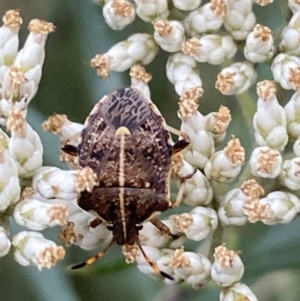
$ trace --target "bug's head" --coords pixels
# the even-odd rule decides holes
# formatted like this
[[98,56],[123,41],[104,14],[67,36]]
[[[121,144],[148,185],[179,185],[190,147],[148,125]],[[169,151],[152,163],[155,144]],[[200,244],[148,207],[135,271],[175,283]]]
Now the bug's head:
[[126,244],[131,245],[135,243],[137,241],[139,233],[143,226],[139,224],[132,220],[129,220],[125,221],[121,219],[117,220],[113,223],[114,224],[108,226],[107,229],[112,231],[113,235],[114,238],[117,244],[122,245]]

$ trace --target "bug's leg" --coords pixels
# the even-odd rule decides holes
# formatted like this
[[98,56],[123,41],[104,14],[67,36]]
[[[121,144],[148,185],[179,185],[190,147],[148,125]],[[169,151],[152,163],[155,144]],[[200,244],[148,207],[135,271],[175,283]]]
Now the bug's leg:
[[81,134],[81,132],[79,132],[63,140],[61,144],[61,150],[66,153],[73,156],[77,156],[77,147],[69,143],[72,141],[77,140],[80,138]]
[[90,227],[95,228],[99,225],[102,224],[102,220],[99,218],[95,218],[94,220],[90,222]]
[[112,239],[105,249],[104,250],[91,257],[87,260],[86,261],[71,267],[71,269],[79,269],[84,267],[84,266],[93,264],[96,260],[100,259],[114,243],[115,241],[115,239],[113,237]]
[[138,238],[137,239],[136,244],[137,244],[142,254],[146,261],[152,268],[157,274],[159,274],[164,277],[170,280],[174,280],[174,278],[168,274],[160,270],[160,269],[157,265],[157,264],[152,261],[146,254],[142,247],[140,242]]
[[154,218],[149,221],[163,233],[167,235],[172,237],[173,239],[177,239],[178,237],[177,235],[173,235],[168,227],[158,219],[156,218]]
[[173,155],[181,151],[185,148],[190,144],[190,138],[184,133],[172,127],[167,125],[167,127],[168,131],[183,138],[184,139],[182,139],[178,141],[173,145],[173,149],[172,154]]
[[177,208],[180,204],[183,198],[184,190],[185,189],[184,182],[188,179],[192,178],[197,171],[197,169],[194,169],[192,173],[184,177],[180,177],[180,186],[177,195],[175,203],[172,204],[172,208]]

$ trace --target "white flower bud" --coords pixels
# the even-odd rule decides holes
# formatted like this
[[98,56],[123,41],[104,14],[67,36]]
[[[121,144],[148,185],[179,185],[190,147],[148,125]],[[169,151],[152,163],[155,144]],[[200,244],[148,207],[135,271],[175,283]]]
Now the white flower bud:
[[[77,146],[78,144],[78,140],[80,137],[80,135],[77,136],[75,135],[82,132],[84,125],[68,120],[67,116],[63,114],[56,114],[56,113],[51,116],[43,123],[43,127],[44,131],[51,132],[57,135],[61,141],[68,139],[68,143]],[[76,140],[72,137],[76,136]]]
[[7,129],[11,131],[11,137],[9,143],[9,151],[11,155],[15,160],[17,164],[19,176],[24,177],[31,177],[35,172],[38,169],[42,166],[43,160],[43,146],[39,136],[25,120],[24,112],[20,112],[16,107],[10,114],[7,120]]
[[196,206],[207,205],[211,203],[213,196],[213,191],[207,179],[204,175],[200,170],[196,170],[196,172],[192,177],[185,180],[182,185],[184,186],[183,191],[183,198],[182,202],[190,206],[194,207]]
[[244,54],[247,60],[253,63],[263,62],[270,59],[274,54],[275,49],[274,48],[274,42],[271,31],[268,27],[260,25],[261,24],[256,24],[252,32],[248,35],[246,40],[246,44],[244,48]]
[[100,76],[105,78],[108,77],[111,70],[119,72],[122,72],[130,68],[137,63],[140,63],[144,65],[149,64],[155,57],[158,51],[158,47],[151,35],[139,33],[131,35],[127,40],[118,43],[111,48],[104,54],[99,54],[94,57],[91,61],[91,66],[97,69],[97,74]]
[[[111,230],[110,232],[107,228],[107,224],[103,222],[95,227],[91,227],[91,222],[95,221],[95,216],[81,209],[77,205],[77,210],[70,215],[68,219],[69,225],[63,229],[60,238],[68,245],[74,244],[77,245],[83,249],[88,250],[99,248],[99,245],[106,246],[112,238]],[[69,238],[69,237],[72,237],[71,242]]]
[[[139,238],[141,242],[141,244],[158,248],[161,248],[166,246],[172,241],[172,237],[162,232],[155,226],[151,223],[147,222],[143,224],[143,228],[139,232]],[[169,220],[163,220],[165,221],[160,221],[164,224],[170,229],[171,233],[176,233],[176,231],[173,226],[172,222]]]
[[242,283],[239,282],[234,284],[228,288],[224,288],[220,293],[220,301],[237,301],[237,298],[240,298],[241,300],[254,301],[258,301],[258,300],[248,286]]
[[226,134],[227,129],[232,119],[231,116],[230,110],[226,107],[221,105],[218,111],[219,112],[212,112],[205,116],[205,129],[210,133],[214,140],[215,146],[216,147],[222,143],[225,140]]
[[136,4],[136,12],[137,14],[143,21],[148,22],[152,22],[161,19],[165,19],[168,17],[169,13],[168,8],[168,4],[166,0],[146,0],[148,1],[140,0],[133,0]]
[[194,166],[196,168],[198,168],[203,169],[205,165],[208,160],[213,154],[215,150],[214,145],[214,141],[212,137],[207,131],[203,130],[202,130],[192,136],[191,142],[184,152],[184,159]]
[[298,0],[288,0],[288,6],[289,8],[293,13],[294,14],[300,10],[300,4]]
[[32,199],[25,199],[18,203],[14,210],[14,219],[19,225],[24,226],[32,230],[40,231],[45,229],[48,227],[52,227],[58,225],[62,225],[66,224],[67,220],[68,212],[68,207],[62,204],[58,205],[51,204],[43,202],[38,200]]
[[32,187],[37,191],[44,197],[48,199],[59,198],[65,200],[71,200],[77,198],[77,194],[75,191],[75,182],[74,171],[61,170],[55,167],[41,167],[38,171],[33,178],[33,182]]
[[184,213],[180,215],[175,215],[171,216],[172,222],[175,229],[176,230],[183,233],[190,239],[197,241],[203,240],[205,238],[213,231],[215,230],[218,224],[218,220],[216,212],[210,208],[201,207],[197,207],[188,213]]
[[133,6],[130,2],[123,0],[111,0],[113,1],[108,1],[103,7],[103,14],[105,21],[110,27],[111,28],[115,30],[120,30],[124,29],[127,25],[133,22],[135,18],[135,10]]
[[6,210],[10,205],[15,204],[19,200],[20,196],[21,189],[18,174],[18,169],[15,161],[9,154],[8,150],[6,149],[8,145],[8,138],[2,130],[0,132],[0,179],[1,187],[0,198],[0,212]]
[[256,21],[254,13],[252,11],[252,0],[227,0],[227,10],[226,14],[224,18],[224,25],[227,31],[231,33],[235,40],[242,40],[246,39],[248,35],[254,27]]
[[37,266],[40,271],[43,267],[49,269],[56,265],[57,261],[63,259],[65,255],[65,250],[61,246],[57,246],[54,242],[44,238],[43,234],[36,232],[32,232],[22,231],[13,237],[12,244],[14,248],[14,258],[20,265],[24,266],[33,265]]
[[140,65],[135,65],[130,69],[131,85],[131,86],[137,89],[146,97],[150,99],[151,99],[150,90],[148,84],[148,83],[152,78],[151,74],[147,73],[145,69],[145,68]]
[[174,269],[174,275],[192,285],[194,289],[200,288],[208,281],[210,277],[211,263],[206,257],[201,254],[190,252],[184,252],[183,246],[182,248],[176,250],[172,253],[170,255],[168,266]]
[[[188,147],[184,151],[184,158],[191,164],[196,168],[203,169],[207,161],[215,151],[214,145],[214,141],[211,134],[205,130],[205,118],[196,108],[192,112],[185,117],[181,114],[182,123],[180,129],[184,133],[188,135],[191,142]],[[182,102],[178,105],[184,105],[186,110],[187,109],[186,105],[189,105]]]
[[173,4],[177,9],[185,11],[193,10],[199,7],[201,3],[201,0],[172,0],[173,2]]
[[271,179],[275,178],[280,174],[281,170],[282,160],[283,162],[282,157],[279,151],[275,150],[272,149],[266,146],[262,146],[264,147],[258,147],[254,149],[251,155],[250,159],[250,163],[251,173],[255,176],[266,178],[271,178]]
[[247,220],[248,222],[248,218],[244,213],[244,204],[245,204],[247,200],[247,196],[245,195],[241,189],[237,188],[230,190],[225,196],[218,211],[218,216],[222,224],[227,226],[230,225],[236,225],[240,226],[246,224]]
[[276,92],[275,83],[270,81],[265,80],[257,84],[257,93],[259,97],[257,103],[257,111],[253,118],[253,125],[255,132],[255,137],[256,143],[260,146],[268,146],[273,149],[280,151],[283,151],[285,147],[288,142],[288,137],[286,128],[287,124],[286,116],[283,108],[279,104],[275,92]]
[[291,140],[297,139],[300,135],[300,124],[299,120],[300,116],[300,90],[297,89],[291,98],[285,106],[284,109],[287,120],[287,127],[288,133],[290,137]]
[[181,50],[181,46],[182,44],[185,40],[184,29],[180,22],[171,20],[172,21],[164,20],[158,20],[153,24],[155,29],[154,34],[154,39],[159,46],[164,50],[168,52],[175,52]]
[[222,63],[227,59],[231,58],[235,55],[237,51],[237,47],[233,40],[230,36],[222,36],[215,34],[208,34],[198,38],[193,38],[189,40],[183,44],[182,49],[183,53],[188,54],[192,56],[199,62],[207,62],[213,65],[218,65]]
[[296,156],[299,157],[300,157],[300,134],[297,140],[296,140],[293,146],[293,150]]
[[287,187],[292,190],[299,190],[300,188],[300,158],[298,157],[297,157],[290,160],[285,160],[282,165],[282,169],[280,175],[280,180],[281,184]]
[[241,145],[239,139],[235,138],[229,141],[226,148],[213,154],[213,156],[209,159],[204,168],[205,175],[208,179],[212,179],[219,182],[226,182],[231,180],[237,176],[241,170],[241,167],[245,160],[245,150]]
[[241,94],[245,92],[255,83],[257,76],[256,72],[251,64],[246,62],[242,63],[238,62],[240,63],[235,63],[230,66],[223,69],[221,71],[218,75],[218,78],[215,86],[222,94],[226,95]]
[[224,287],[229,286],[238,281],[242,278],[244,271],[244,266],[239,255],[235,252],[226,248],[224,244],[215,249],[214,256],[215,260],[212,266],[211,271],[211,275],[212,279],[220,285]]
[[279,46],[280,51],[285,53],[291,55],[299,56],[300,54],[299,44],[298,42],[300,38],[300,28],[299,24],[300,20],[300,11],[296,11],[290,20],[288,26],[285,27],[282,32],[280,45]]
[[260,219],[263,223],[269,225],[273,225],[279,223],[289,223],[299,214],[300,210],[300,201],[298,197],[290,193],[281,191],[276,191],[269,193],[266,197],[259,200],[260,206],[267,208],[268,214]]
[[295,76],[298,74],[297,69],[300,68],[300,58],[282,53],[279,53],[273,60],[271,67],[274,79],[285,89],[294,89],[295,87]]
[[[23,21],[19,14],[19,10],[8,10],[3,17],[3,25],[0,29],[0,39],[1,43],[0,48],[0,69],[2,65],[11,66],[18,52],[19,41],[18,34],[21,25]],[[3,79],[0,70],[0,83]],[[1,93],[0,91],[0,99],[1,97]]]
[[166,65],[167,78],[174,86],[177,94],[181,96],[188,90],[191,88],[200,87],[203,85],[201,80],[199,71],[197,67],[197,63],[195,59],[189,55],[186,55],[179,52],[172,55],[170,55]]
[[7,236],[6,232],[4,228],[0,226],[0,257],[3,257],[8,254],[11,248],[11,242]]
[[[37,90],[37,86],[33,77],[36,76],[37,71],[39,78],[41,75],[41,67],[37,66],[25,73],[19,68],[15,66],[11,66],[11,67],[7,69],[4,75],[2,86],[2,94],[3,98],[0,101],[0,116],[5,119],[9,116],[9,112],[13,109],[25,110],[28,106],[31,100],[35,94]],[[1,122],[5,125],[5,120]]]
[[223,23],[223,19],[226,11],[226,7],[224,2],[220,1],[212,1],[204,5],[198,9],[191,12],[184,20],[184,27],[187,34],[191,37],[198,36],[204,33],[213,32],[217,31],[221,27]]

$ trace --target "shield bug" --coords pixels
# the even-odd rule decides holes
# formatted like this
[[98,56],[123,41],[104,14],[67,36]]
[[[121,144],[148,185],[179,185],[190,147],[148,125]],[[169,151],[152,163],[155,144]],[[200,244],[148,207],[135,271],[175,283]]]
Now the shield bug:
[[126,87],[118,90],[109,95],[103,97],[95,106],[86,120],[81,136],[81,141],[77,148],[67,145],[62,148],[66,152],[77,154],[80,167],[90,166],[97,175],[99,184],[91,192],[83,191],[78,198],[78,205],[83,209],[96,215],[97,219],[93,222],[94,227],[103,222],[107,223],[107,228],[112,231],[113,237],[109,245],[101,252],[83,263],[72,268],[79,268],[92,263],[103,255],[108,248],[115,242],[120,245],[132,245],[137,244],[146,260],[156,272],[168,278],[173,278],[161,271],[147,256],[143,250],[139,238],[139,232],[142,228],[144,222],[150,221],[162,231],[170,235],[169,229],[155,217],[160,213],[173,207],[169,195],[169,186],[171,159],[172,155],[181,150],[188,145],[188,138],[183,134],[183,139],[174,144],[169,133],[170,128],[166,124],[164,119],[154,104],[136,89],[131,87]]

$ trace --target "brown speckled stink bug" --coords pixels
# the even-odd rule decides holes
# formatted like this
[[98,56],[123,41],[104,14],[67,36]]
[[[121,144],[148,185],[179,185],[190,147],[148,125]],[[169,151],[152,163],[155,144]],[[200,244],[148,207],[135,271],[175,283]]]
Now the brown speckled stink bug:
[[130,87],[122,88],[103,98],[97,103],[86,120],[84,129],[81,134],[82,139],[77,148],[66,144],[62,149],[67,152],[77,152],[80,167],[90,166],[98,177],[99,185],[90,193],[86,191],[82,192],[78,200],[78,205],[83,209],[97,216],[94,225],[106,222],[113,235],[111,242],[103,251],[81,264],[72,267],[79,268],[92,263],[103,255],[108,248],[115,242],[120,245],[130,245],[137,244],[145,258],[155,271],[165,277],[172,279],[172,277],[161,271],[154,262],[150,260],[142,249],[139,238],[139,230],[143,229],[142,223],[149,221],[162,231],[170,235],[169,229],[161,222],[155,216],[164,211],[173,207],[169,197],[169,184],[171,160],[172,155],[185,148],[188,144],[188,138],[183,134],[184,139],[174,144],[169,133],[173,129],[167,126],[164,119],[152,101],[143,96],[137,89]]

